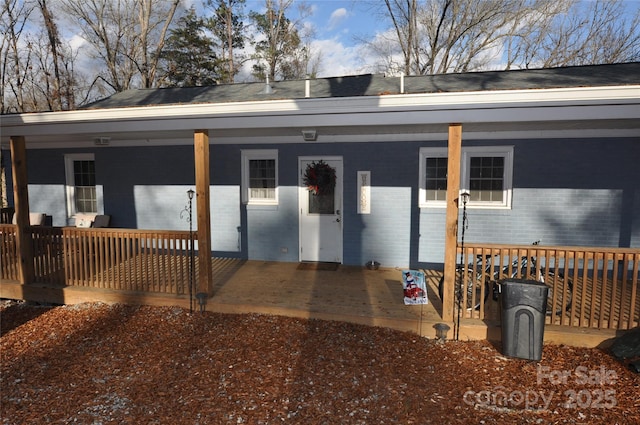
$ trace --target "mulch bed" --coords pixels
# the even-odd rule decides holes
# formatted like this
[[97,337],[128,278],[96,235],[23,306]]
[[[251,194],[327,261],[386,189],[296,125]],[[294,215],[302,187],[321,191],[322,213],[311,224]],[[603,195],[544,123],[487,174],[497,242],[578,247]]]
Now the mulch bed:
[[486,341],[441,343],[404,332],[347,323],[257,315],[192,314],[178,307],[144,307],[98,304],[44,307],[12,302],[0,302],[0,424],[80,423],[85,424],[129,423],[134,424],[451,424],[640,424],[640,377],[603,350],[546,345],[540,363],[504,357],[496,347]]

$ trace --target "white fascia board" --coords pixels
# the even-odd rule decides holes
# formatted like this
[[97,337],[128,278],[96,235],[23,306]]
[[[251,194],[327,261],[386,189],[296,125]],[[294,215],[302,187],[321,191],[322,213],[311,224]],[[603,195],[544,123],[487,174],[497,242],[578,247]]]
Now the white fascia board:
[[3,137],[15,135],[74,134],[118,132],[127,131],[189,130],[199,128],[217,129],[290,127],[292,122],[297,126],[415,124],[461,122],[507,122],[611,119],[636,118],[640,116],[640,85],[624,86],[447,93],[411,94],[340,98],[331,98],[207,104],[172,105],[20,114],[2,116]]
[[346,127],[365,126],[447,124],[452,122],[461,123],[555,122],[560,121],[592,121],[634,119],[640,118],[640,102],[629,105],[541,106],[533,108],[529,107],[503,107],[468,109],[451,109],[399,111],[390,109],[367,112],[347,113],[338,111],[331,113],[298,116],[284,115],[257,115],[249,119],[245,116],[207,117],[184,117],[180,119],[142,120],[50,123],[24,125],[13,127],[3,125],[3,137],[15,135],[28,136],[63,134],[89,134],[104,135],[122,132],[135,133],[182,130],[189,134],[195,129],[223,130],[228,129],[256,129],[296,127],[329,127],[342,126]]

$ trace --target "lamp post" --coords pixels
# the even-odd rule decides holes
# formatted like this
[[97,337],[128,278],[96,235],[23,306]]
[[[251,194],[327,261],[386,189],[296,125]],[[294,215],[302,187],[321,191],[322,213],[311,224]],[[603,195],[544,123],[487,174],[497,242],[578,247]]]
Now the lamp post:
[[188,202],[188,207],[189,235],[189,277],[189,299],[190,313],[193,313],[193,292],[194,270],[194,240],[193,235],[192,212],[192,203],[195,193],[194,189],[189,189],[187,193],[189,201]]
[[[460,263],[464,268],[464,242],[465,230],[468,225],[467,220],[466,206],[469,200],[470,196],[469,192],[465,191],[460,194],[460,199],[463,205],[462,227],[461,238],[461,252]],[[463,286],[464,273],[460,273],[458,279],[456,291],[457,311],[457,320],[455,332],[455,339],[459,340],[460,319],[461,313],[461,301],[464,289]]]

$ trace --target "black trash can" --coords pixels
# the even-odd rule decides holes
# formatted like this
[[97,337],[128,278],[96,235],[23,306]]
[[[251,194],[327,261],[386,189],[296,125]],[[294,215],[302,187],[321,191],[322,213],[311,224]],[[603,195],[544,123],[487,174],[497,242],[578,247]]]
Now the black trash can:
[[502,348],[503,355],[537,361],[541,360],[547,300],[549,288],[545,284],[533,280],[515,279],[507,279],[500,283]]

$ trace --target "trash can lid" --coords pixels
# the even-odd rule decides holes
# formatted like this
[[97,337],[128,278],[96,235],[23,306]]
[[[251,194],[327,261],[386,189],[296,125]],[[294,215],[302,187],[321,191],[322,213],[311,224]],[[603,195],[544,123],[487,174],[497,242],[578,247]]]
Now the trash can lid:
[[546,307],[548,292],[549,288],[544,283],[533,280],[519,279],[508,279],[501,282],[502,307],[504,310],[519,306],[529,306],[543,313],[546,311]]
[[506,278],[498,282],[502,285],[508,285],[506,286],[515,285],[527,285],[527,286],[531,285],[546,286],[543,282],[541,282],[531,279]]

